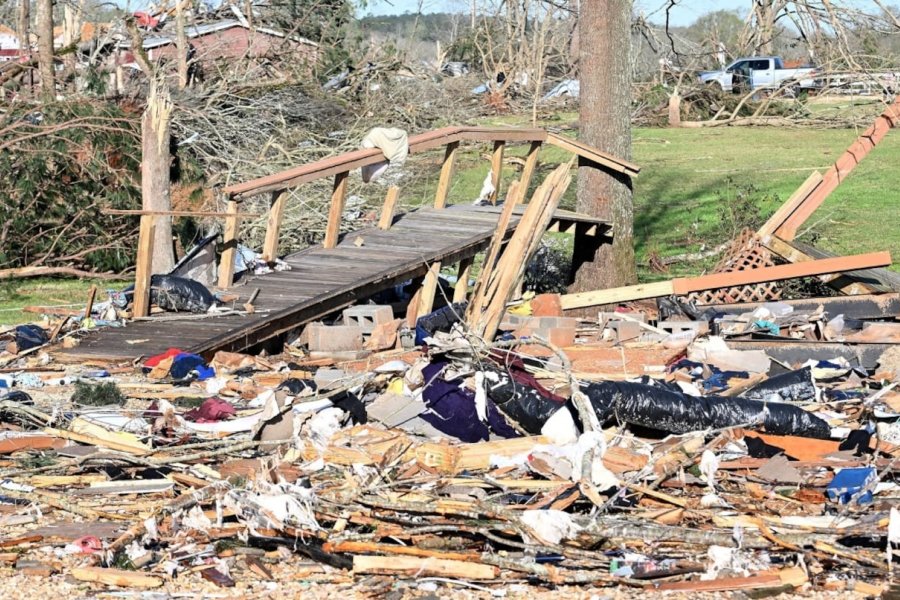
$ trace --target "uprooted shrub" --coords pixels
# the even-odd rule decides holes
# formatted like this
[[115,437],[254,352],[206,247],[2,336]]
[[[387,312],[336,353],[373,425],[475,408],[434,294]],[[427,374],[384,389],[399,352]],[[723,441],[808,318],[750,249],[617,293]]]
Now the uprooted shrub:
[[81,381],[76,381],[74,385],[75,390],[70,400],[75,404],[85,406],[108,406],[112,405],[123,406],[127,400],[114,382],[104,382],[97,384],[92,384]]

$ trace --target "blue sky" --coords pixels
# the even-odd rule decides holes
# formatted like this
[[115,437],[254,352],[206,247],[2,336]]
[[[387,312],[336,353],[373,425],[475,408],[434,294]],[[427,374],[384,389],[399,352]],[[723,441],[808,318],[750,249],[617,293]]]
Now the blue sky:
[[[368,6],[361,14],[387,15],[408,12],[412,13],[416,12],[421,2],[423,12],[469,12],[470,0],[368,0]],[[670,13],[671,24],[675,26],[690,25],[697,17],[713,10],[728,10],[739,9],[744,12],[749,4],[749,0],[680,0]],[[652,22],[663,23],[666,15],[659,9],[668,3],[664,0],[635,0],[635,6],[649,16]]]

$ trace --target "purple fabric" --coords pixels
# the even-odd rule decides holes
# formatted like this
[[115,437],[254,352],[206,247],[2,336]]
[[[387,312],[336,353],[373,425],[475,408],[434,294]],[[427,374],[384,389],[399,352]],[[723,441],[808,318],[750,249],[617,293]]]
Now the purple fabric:
[[423,373],[426,383],[423,393],[423,398],[430,411],[420,415],[424,420],[443,433],[467,443],[487,441],[491,432],[505,438],[519,437],[519,433],[511,427],[492,401],[487,401],[488,423],[483,423],[478,419],[475,406],[474,393],[460,387],[462,381],[458,379],[447,381],[439,376],[440,372],[448,364],[443,362],[434,362],[423,368]]

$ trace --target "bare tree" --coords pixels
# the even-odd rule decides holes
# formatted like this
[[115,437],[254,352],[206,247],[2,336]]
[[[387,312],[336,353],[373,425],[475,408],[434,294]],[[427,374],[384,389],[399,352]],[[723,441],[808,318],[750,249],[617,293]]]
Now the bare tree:
[[27,52],[30,48],[30,0],[19,0],[17,19],[17,34],[20,48],[23,52]]
[[38,40],[38,60],[41,88],[41,96],[44,101],[52,101],[56,98],[55,85],[55,73],[53,39],[53,0],[38,0],[37,5],[35,28]]
[[[580,140],[623,158],[631,158],[631,64],[630,59],[632,2],[628,0],[583,0],[579,9]],[[573,263],[578,269],[573,292],[631,284],[636,280],[633,240],[633,192],[630,179],[626,176],[615,175],[599,170],[592,165],[581,165],[578,176],[578,211],[612,222],[612,243],[588,247],[582,238],[576,245]]]

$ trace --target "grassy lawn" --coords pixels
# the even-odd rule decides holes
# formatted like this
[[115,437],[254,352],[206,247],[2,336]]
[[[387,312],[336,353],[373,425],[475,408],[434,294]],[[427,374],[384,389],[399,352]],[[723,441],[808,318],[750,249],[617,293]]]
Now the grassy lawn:
[[105,280],[83,280],[44,278],[29,279],[0,282],[0,327],[7,325],[40,320],[40,314],[22,312],[22,308],[29,306],[64,306],[68,308],[83,308],[86,303],[90,286],[95,283],[98,287],[97,302],[105,301],[106,297],[104,289],[121,289],[131,283]]
[[[723,127],[695,129],[662,129],[636,128],[633,132],[633,160],[643,168],[635,183],[635,240],[639,275],[643,281],[696,274],[711,267],[717,260],[673,264],[665,275],[653,272],[647,267],[649,256],[665,257],[712,247],[733,237],[732,220],[758,222],[766,218],[815,170],[824,171],[859,134],[858,130],[769,127]],[[896,180],[900,165],[900,132],[893,132],[858,166],[807,223],[800,238],[839,255],[884,250],[891,251],[895,261],[892,269],[900,271],[900,185]],[[20,312],[27,305],[84,305],[91,282],[51,279],[0,282],[0,325],[35,320],[38,315]],[[410,157],[401,184],[401,202],[408,207],[432,203],[443,152],[437,151]],[[488,144],[461,148],[450,194],[450,203],[470,203],[477,197],[490,165]],[[812,105],[816,115],[838,114],[842,111],[865,112],[872,117],[882,110],[878,104],[856,102],[848,99]],[[532,183],[532,190],[551,169],[571,155],[551,146],[541,150],[541,162]],[[562,112],[540,125],[557,128],[575,123],[577,115]],[[525,117],[483,118],[481,125],[529,125]],[[364,192],[373,208],[380,208],[383,192],[371,187]],[[564,208],[575,209],[575,183],[561,202]],[[509,147],[506,157],[524,157],[528,145],[518,145]],[[513,167],[505,166],[502,195],[513,176]],[[122,288],[125,284],[99,281],[99,290]],[[751,202],[738,205],[736,197],[745,194]],[[564,133],[575,136],[570,127]]]
[[[769,127],[720,127],[693,129],[664,129],[636,128],[633,132],[633,160],[643,168],[635,183],[635,240],[640,279],[644,280],[696,274],[715,265],[716,259],[672,265],[666,274],[653,273],[647,266],[649,256],[666,257],[715,246],[733,237],[736,224],[760,225],[815,170],[824,171],[861,132],[853,129],[829,129]],[[896,262],[892,268],[900,271],[900,187],[894,182],[900,161],[900,133],[892,132],[862,162],[806,224],[799,239],[840,255],[883,250],[891,251]],[[451,202],[469,203],[477,197],[489,168],[489,151],[486,145],[480,148],[468,147],[460,151],[450,196]],[[436,185],[441,153],[410,159],[418,174],[403,181],[401,194],[408,205],[430,204]],[[825,114],[840,111],[867,112],[872,118],[881,111],[879,104],[846,101],[815,105],[814,113]],[[550,146],[541,150],[539,173],[532,181],[532,188],[557,164],[568,159],[570,154]],[[519,117],[500,117],[481,120],[482,125],[528,125]],[[555,127],[575,122],[576,114],[566,112],[541,125]],[[561,203],[564,208],[575,209],[575,187],[574,182]],[[506,156],[524,157],[528,145],[510,146]],[[740,195],[748,195],[750,202],[740,206],[735,200]],[[504,173],[507,181],[516,176],[508,165]]]

